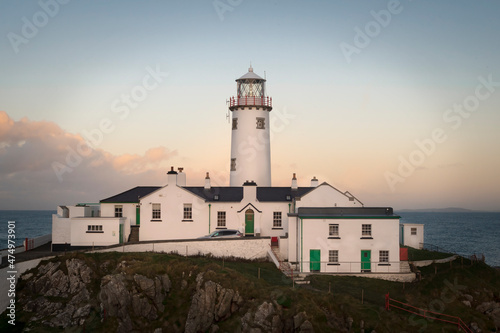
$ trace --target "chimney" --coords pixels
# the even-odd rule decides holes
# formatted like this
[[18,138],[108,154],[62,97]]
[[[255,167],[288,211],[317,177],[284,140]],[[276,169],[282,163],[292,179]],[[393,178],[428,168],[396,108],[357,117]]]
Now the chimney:
[[317,187],[319,183],[318,179],[314,176],[312,180],[311,178],[311,187]]
[[170,171],[168,172],[167,173],[167,185],[177,185],[177,173],[178,172],[174,171],[174,167],[172,166]]
[[210,190],[211,188],[209,173],[209,172],[206,173],[205,182],[204,189],[206,190]]
[[296,175],[296,173],[293,173],[293,175],[291,187],[292,190],[297,190],[298,188],[297,180]]
[[178,167],[177,184],[179,186],[186,186],[186,173],[183,173],[183,167]]

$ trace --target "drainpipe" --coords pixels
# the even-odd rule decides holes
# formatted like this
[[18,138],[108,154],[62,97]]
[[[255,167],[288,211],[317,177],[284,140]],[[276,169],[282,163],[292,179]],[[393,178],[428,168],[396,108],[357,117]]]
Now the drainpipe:
[[303,272],[303,222],[302,218],[300,218],[301,228],[300,236],[301,238],[301,272]]
[[288,204],[289,208],[289,213],[291,213],[291,203]]
[[211,204],[208,205],[209,209],[209,235],[211,231],[210,232],[211,228]]

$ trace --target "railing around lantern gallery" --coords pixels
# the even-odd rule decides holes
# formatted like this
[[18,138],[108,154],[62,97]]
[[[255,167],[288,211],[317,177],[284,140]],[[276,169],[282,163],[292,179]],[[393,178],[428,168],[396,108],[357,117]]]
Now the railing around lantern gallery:
[[249,106],[247,105],[256,106],[272,107],[272,98],[268,97],[259,97],[252,96],[248,97],[230,97],[228,103],[229,103],[229,107],[244,106]]

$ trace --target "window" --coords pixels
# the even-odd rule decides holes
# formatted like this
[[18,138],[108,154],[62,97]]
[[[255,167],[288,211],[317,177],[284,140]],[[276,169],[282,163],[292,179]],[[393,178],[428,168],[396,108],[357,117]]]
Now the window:
[[224,211],[218,211],[217,214],[217,227],[226,227],[226,212]]
[[101,225],[88,225],[87,233],[102,233],[103,231],[103,226]]
[[338,237],[339,235],[339,225],[337,224],[330,224],[329,227],[329,237]]
[[413,228],[412,226],[411,231],[411,235],[417,235],[417,228]]
[[329,263],[332,264],[338,264],[338,250],[329,250]]
[[362,224],[362,237],[371,237],[372,233],[371,235],[371,224]]
[[257,120],[256,124],[257,124],[256,128],[259,129],[265,129],[265,118],[263,118],[257,117],[256,120]]
[[152,206],[152,219],[158,220],[161,219],[161,204],[159,203],[153,203]]
[[273,215],[273,228],[281,228],[282,226],[282,212],[274,212]]
[[233,118],[232,121],[232,130],[236,130],[237,128],[238,120],[237,118]]
[[389,263],[389,251],[387,250],[382,250],[380,251],[379,252],[379,262],[382,263]]
[[236,158],[232,158],[231,161],[230,171],[236,171]]
[[123,206],[121,205],[115,205],[115,212],[114,216],[117,217],[123,217]]
[[184,204],[184,210],[183,219],[186,220],[192,220],[192,204]]

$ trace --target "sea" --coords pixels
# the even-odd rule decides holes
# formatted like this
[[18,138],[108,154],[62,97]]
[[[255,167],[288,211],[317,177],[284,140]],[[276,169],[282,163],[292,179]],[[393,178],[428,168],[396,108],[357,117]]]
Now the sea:
[[[484,255],[487,265],[500,267],[500,212],[461,212],[457,213],[447,212],[396,212],[401,218],[401,223],[417,223],[424,224],[424,241],[427,246],[432,248],[437,247],[441,250],[466,256],[475,255],[479,257]],[[0,210],[0,249],[7,249],[8,221],[15,221],[16,245],[22,245],[24,238],[32,238],[51,233],[52,214],[57,211],[41,210]]]

